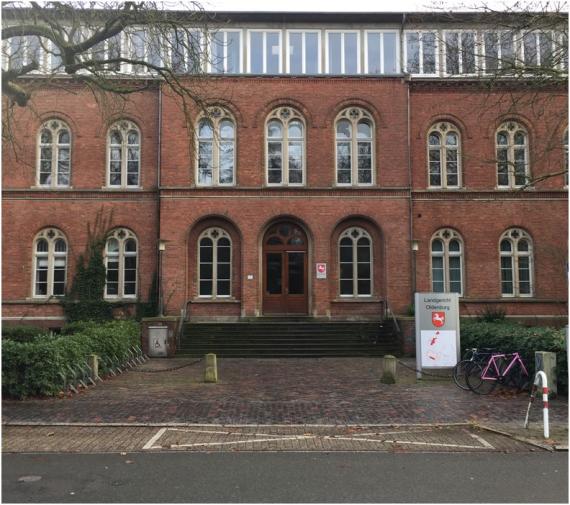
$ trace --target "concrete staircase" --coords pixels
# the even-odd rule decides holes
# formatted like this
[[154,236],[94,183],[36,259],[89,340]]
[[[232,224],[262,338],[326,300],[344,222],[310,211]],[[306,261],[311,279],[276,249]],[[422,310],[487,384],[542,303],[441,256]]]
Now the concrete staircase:
[[289,357],[351,357],[382,356],[386,354],[400,354],[400,341],[392,321],[351,322],[347,321],[322,321],[298,318],[292,320],[267,318],[253,321],[224,323],[218,322],[186,323],[179,345],[177,356],[201,356],[207,353],[214,353],[221,357],[249,357],[266,358]]

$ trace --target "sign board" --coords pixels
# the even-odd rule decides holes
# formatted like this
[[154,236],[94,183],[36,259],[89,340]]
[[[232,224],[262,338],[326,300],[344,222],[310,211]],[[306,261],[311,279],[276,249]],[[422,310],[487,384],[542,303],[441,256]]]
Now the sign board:
[[[460,344],[459,311],[458,298],[458,293],[415,293],[416,353],[417,370],[424,368],[443,368],[454,367],[459,360]],[[420,372],[417,377],[421,377]]]
[[325,263],[316,263],[316,278],[319,279],[326,279],[327,277],[327,264]]
[[149,356],[154,357],[167,357],[167,340],[168,328],[165,326],[150,326],[148,330],[149,332],[149,347],[148,345]]

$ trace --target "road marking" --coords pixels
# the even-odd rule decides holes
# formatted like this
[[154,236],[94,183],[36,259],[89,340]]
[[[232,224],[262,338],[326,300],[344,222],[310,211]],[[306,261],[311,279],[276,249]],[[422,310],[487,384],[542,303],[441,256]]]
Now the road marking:
[[413,433],[427,432],[431,432],[434,430],[432,429],[425,429],[423,430],[415,430],[399,431],[381,432],[359,433],[358,436],[372,436],[392,434]]
[[494,449],[494,447],[488,442],[480,436],[473,433],[468,432],[467,430],[462,430],[471,436],[473,438],[479,441],[485,448]]
[[147,450],[153,448],[154,443],[169,429],[165,427],[163,428],[162,428],[143,446],[143,450]]
[[[191,447],[196,447],[200,446],[207,447],[213,446],[232,445],[250,443],[271,442],[280,441],[295,440],[299,440],[309,438],[314,438],[316,437],[298,436],[293,436],[289,437],[284,437],[277,440],[273,438],[269,439],[243,440],[239,441],[219,442],[210,442],[187,444],[172,444],[166,447],[172,448]],[[156,446],[150,448],[164,448],[161,446]]]
[[450,444],[431,442],[418,442],[414,441],[394,440],[378,439],[380,440],[372,439],[349,437],[339,437],[337,436],[329,437],[323,437],[325,438],[335,440],[357,441],[383,443],[383,444],[414,445],[437,446],[443,447],[466,448],[474,449],[478,449],[483,448],[479,446],[456,444]]

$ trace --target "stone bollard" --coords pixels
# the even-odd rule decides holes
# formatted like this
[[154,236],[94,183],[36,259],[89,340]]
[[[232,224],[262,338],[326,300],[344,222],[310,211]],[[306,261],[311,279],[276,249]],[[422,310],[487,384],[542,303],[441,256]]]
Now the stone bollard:
[[95,380],[102,380],[99,376],[98,370],[99,362],[99,358],[96,354],[92,354],[88,356],[88,366],[89,366],[91,370],[93,375],[92,379]]
[[217,362],[216,354],[211,353],[205,355],[206,362],[205,377],[204,379],[206,383],[218,383]]
[[383,358],[383,373],[381,378],[381,382],[385,384],[396,384],[396,368],[397,362],[395,357],[391,355],[385,355]]
[[[546,373],[549,390],[549,395],[552,399],[557,397],[557,387],[556,364],[556,352],[535,351],[535,372],[542,371]],[[534,379],[534,377],[530,377],[529,380],[531,386]]]

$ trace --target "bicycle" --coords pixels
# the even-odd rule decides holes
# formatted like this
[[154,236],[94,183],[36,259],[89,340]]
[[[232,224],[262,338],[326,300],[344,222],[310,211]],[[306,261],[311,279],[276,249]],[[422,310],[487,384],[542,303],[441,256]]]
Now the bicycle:
[[496,352],[496,349],[492,348],[472,348],[466,350],[462,360],[457,363],[453,369],[452,374],[453,380],[457,387],[463,390],[469,390],[466,381],[466,376],[471,366],[475,363],[483,364],[487,362],[492,353]]
[[487,364],[483,365],[478,363],[471,366],[466,375],[466,382],[470,390],[478,394],[485,395],[491,393],[499,383],[504,384],[510,383],[517,388],[521,392],[528,381],[529,374],[518,352],[510,353],[492,354]]

